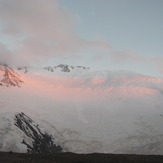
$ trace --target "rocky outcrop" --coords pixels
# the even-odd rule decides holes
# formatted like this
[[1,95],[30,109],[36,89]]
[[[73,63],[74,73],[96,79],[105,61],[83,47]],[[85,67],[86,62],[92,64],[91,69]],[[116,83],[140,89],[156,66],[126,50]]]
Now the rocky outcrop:
[[51,66],[45,67],[43,68],[49,71],[54,72],[56,70],[60,70],[62,72],[70,72],[71,70],[80,69],[84,69],[82,70],[87,69],[89,69],[89,67],[79,66],[74,66],[62,64],[59,64],[59,65],[52,67]]
[[41,130],[39,127],[40,126],[36,123],[29,117],[23,113],[19,113],[15,115],[15,120],[14,118],[15,124],[20,130],[24,132],[25,135],[31,139],[32,139],[32,144],[29,143],[24,140],[23,139],[22,143],[27,146],[27,152],[30,153],[55,153],[62,152],[62,147],[58,145],[54,144],[54,139],[51,134],[50,136],[49,134],[42,131]]

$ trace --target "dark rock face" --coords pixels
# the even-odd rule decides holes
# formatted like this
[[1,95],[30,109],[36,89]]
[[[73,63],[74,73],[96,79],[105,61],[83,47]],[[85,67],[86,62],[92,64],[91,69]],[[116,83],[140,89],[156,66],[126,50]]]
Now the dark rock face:
[[32,143],[32,145],[29,144],[24,140],[21,142],[27,146],[27,152],[30,153],[34,153],[32,154],[39,153],[55,153],[62,152],[62,147],[58,145],[55,145],[53,141],[53,137],[47,133],[42,132],[39,127],[40,126],[33,121],[33,120],[23,113],[19,113],[15,115],[15,125],[21,130],[30,138],[33,140]]
[[55,67],[56,68],[60,67],[62,72],[70,72],[70,68],[74,69],[73,68],[73,66],[63,65],[65,64],[61,64]]
[[15,86],[20,87],[23,82],[20,78],[19,74],[17,73],[11,68],[6,65],[0,65],[0,70],[3,77],[2,78],[0,81],[0,86],[7,86],[5,87]]
[[23,71],[24,73],[28,73],[29,69],[28,71],[28,67],[23,66],[25,67],[20,67],[16,68],[20,71]]

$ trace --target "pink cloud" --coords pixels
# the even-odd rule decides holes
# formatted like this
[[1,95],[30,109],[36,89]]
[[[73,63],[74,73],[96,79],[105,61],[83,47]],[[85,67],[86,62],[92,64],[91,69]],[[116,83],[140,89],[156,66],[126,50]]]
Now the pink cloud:
[[[30,70],[28,75],[21,72],[21,78],[24,82],[22,88],[30,94],[39,96],[43,96],[57,100],[65,100],[69,101],[74,100],[91,100],[108,99],[109,97],[113,97],[117,98],[117,96],[121,97],[125,97],[129,98],[136,97],[146,96],[159,93],[162,88],[163,79],[145,76],[133,76],[125,75],[117,77],[118,76],[112,76],[111,78],[104,76],[99,75],[95,76],[79,76],[81,75],[73,76],[69,76],[59,75],[53,74],[55,75],[44,74],[37,72],[30,72]],[[36,89],[30,89],[34,87]]]
[[100,77],[96,77],[92,78],[93,79],[89,82],[94,85],[103,83],[105,80],[104,78]]
[[124,95],[130,97],[137,96],[150,95],[154,94],[158,92],[158,90],[151,88],[136,86],[126,86],[128,87],[124,86],[122,86],[118,88],[118,92],[119,92]]

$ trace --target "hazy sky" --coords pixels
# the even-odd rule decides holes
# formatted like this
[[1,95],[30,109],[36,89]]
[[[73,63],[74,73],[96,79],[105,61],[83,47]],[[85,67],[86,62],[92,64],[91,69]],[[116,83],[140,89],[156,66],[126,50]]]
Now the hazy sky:
[[88,66],[95,69],[120,69],[129,70],[149,75],[163,77],[163,0],[0,0],[0,62],[16,65],[55,65],[61,63]]

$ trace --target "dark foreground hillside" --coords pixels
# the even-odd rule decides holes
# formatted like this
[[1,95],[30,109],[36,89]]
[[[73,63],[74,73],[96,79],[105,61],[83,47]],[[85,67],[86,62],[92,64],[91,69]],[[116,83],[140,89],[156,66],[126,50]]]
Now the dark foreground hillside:
[[0,152],[0,163],[163,163],[163,156],[153,155],[147,155],[149,156],[141,155],[130,155],[110,154],[80,154],[68,153],[48,154],[28,154],[12,153]]

